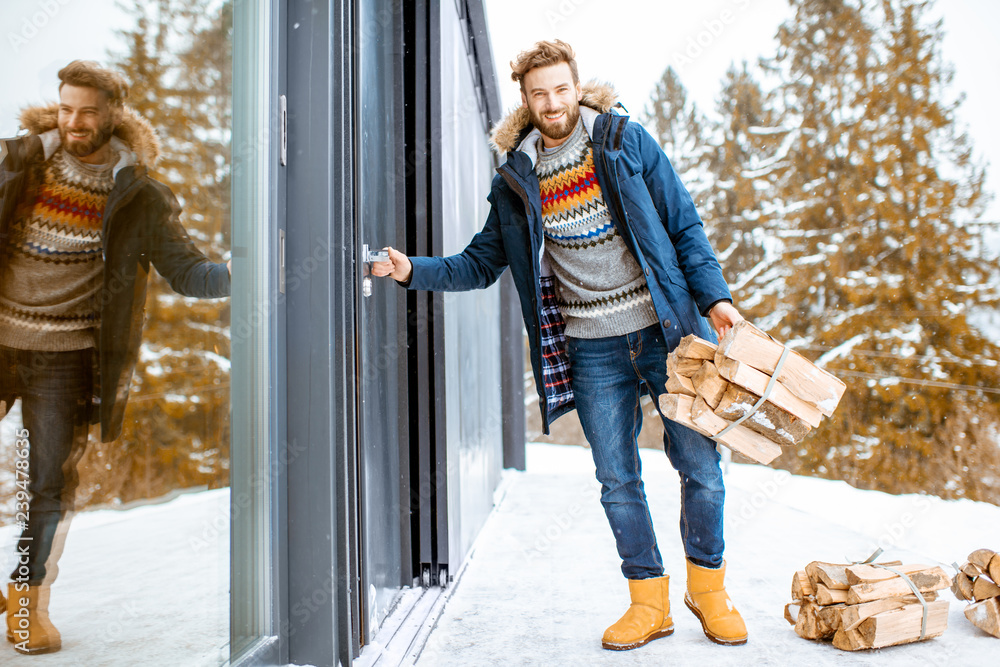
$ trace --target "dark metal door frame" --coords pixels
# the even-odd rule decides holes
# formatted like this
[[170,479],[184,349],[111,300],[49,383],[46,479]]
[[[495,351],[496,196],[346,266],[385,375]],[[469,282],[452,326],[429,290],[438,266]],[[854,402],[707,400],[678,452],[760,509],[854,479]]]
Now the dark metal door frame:
[[[356,511],[353,515],[357,523],[354,553],[357,587],[351,603],[355,616],[355,649],[370,642],[376,631],[368,626],[372,601],[367,598],[373,582],[367,580],[371,565],[366,562],[367,554],[379,545],[372,544],[366,531],[370,521],[391,520],[398,515],[399,551],[395,555],[400,571],[396,588],[412,583],[409,507],[410,488],[409,467],[408,371],[405,345],[391,340],[400,334],[399,329],[371,331],[372,321],[365,321],[366,309],[378,298],[387,299],[399,323],[406,322],[406,294],[389,280],[370,277],[370,297],[365,293],[364,282],[369,268],[363,256],[363,246],[370,245],[373,250],[388,244],[392,237],[403,239],[406,233],[406,211],[404,133],[403,6],[393,2],[391,10],[383,5],[374,15],[375,25],[360,25],[367,20],[359,10],[355,10],[353,37],[354,68],[353,73],[354,180],[355,298],[355,346],[358,390],[356,405],[358,432],[355,451],[354,495]],[[382,140],[392,147],[393,155],[380,183],[374,184],[383,197],[393,199],[395,216],[392,220],[362,220],[365,204],[362,191],[366,150],[361,136],[368,124],[378,129],[387,129],[387,135],[373,138],[375,151],[382,148]],[[392,123],[380,126],[369,110],[362,109],[363,95],[359,87],[367,85],[360,70],[366,40],[372,43],[373,52],[387,41],[391,48],[391,72],[380,71],[380,75],[391,76]],[[377,465],[376,458],[368,456],[373,450],[394,446],[398,465],[398,504],[370,506],[364,499],[369,497],[365,485],[372,473],[385,475],[386,471],[368,467]],[[364,399],[377,398],[387,383],[389,400],[394,400],[398,408],[395,414],[379,414],[372,422],[393,421],[394,425],[384,430],[374,423],[368,423],[372,410],[363,404]],[[380,441],[380,434],[395,433],[396,443]],[[372,339],[383,344],[368,347]]]

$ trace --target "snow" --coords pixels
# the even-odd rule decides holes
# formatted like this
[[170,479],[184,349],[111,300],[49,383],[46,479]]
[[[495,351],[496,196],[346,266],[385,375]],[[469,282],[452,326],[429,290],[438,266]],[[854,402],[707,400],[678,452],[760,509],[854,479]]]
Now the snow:
[[991,537],[982,527],[999,525],[1000,508],[989,504],[916,495],[893,496],[878,492],[857,490],[841,482],[802,477],[761,466],[730,464],[726,476],[727,589],[746,620],[751,640],[745,647],[722,647],[707,641],[696,618],[683,606],[685,568],[676,525],[680,502],[677,478],[660,450],[641,450],[646,490],[665,566],[672,579],[671,596],[675,634],[628,652],[601,650],[600,635],[627,609],[628,597],[611,533],[601,508],[589,450],[579,447],[533,444],[527,450],[527,473],[506,471],[507,492],[484,527],[466,567],[416,665],[479,665],[751,665],[995,665],[996,640],[972,626],[964,615],[965,606],[944,590],[941,597],[952,602],[947,633],[927,642],[860,653],[841,652],[828,643],[801,640],[782,617],[793,573],[812,560],[865,560],[878,546],[886,550],[881,558],[943,566],[948,570]]
[[867,334],[863,333],[854,336],[831,350],[825,353],[815,362],[817,366],[824,367],[832,361],[835,361],[849,356],[855,346],[867,340]]
[[[50,616],[62,635],[62,650],[51,655],[19,656],[9,647],[0,647],[0,664],[20,664],[36,666],[97,665],[104,667],[222,665],[229,657],[229,491],[223,489],[181,495],[167,502],[119,510],[100,510],[79,513],[71,523],[59,564],[59,575],[51,590]],[[0,527],[0,571],[5,575],[13,569],[14,544],[19,532],[15,526]]]

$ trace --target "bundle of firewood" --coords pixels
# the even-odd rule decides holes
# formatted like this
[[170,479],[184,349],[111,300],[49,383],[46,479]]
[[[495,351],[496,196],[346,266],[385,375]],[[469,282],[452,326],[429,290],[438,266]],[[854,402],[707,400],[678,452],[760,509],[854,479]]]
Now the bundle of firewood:
[[[837,648],[850,651],[877,648],[920,641],[941,635],[947,628],[949,601],[937,599],[937,591],[949,587],[951,580],[942,568],[923,565],[904,565],[896,561],[876,564],[837,564],[813,562],[793,576],[791,591],[793,601],[785,606],[785,617],[799,636],[808,639],[831,639]],[[920,601],[910,584],[899,573],[905,574],[919,591],[924,603]]]
[[[692,335],[683,338],[677,348],[668,355],[666,394],[660,396],[660,409],[667,417],[715,439],[732,450],[765,465],[781,454],[781,446],[795,445],[813,428],[818,426],[823,416],[831,416],[846,388],[843,382],[790,349],[782,359],[785,347],[746,321],[740,321],[724,336],[718,346]],[[754,409],[764,394],[767,399]],[[740,424],[725,430],[740,419]]]
[[988,549],[979,549],[970,554],[966,563],[960,568],[954,579],[952,591],[959,600],[966,600],[972,602],[965,610],[966,617],[977,627],[994,636],[1000,638],[1000,584],[1000,555]]

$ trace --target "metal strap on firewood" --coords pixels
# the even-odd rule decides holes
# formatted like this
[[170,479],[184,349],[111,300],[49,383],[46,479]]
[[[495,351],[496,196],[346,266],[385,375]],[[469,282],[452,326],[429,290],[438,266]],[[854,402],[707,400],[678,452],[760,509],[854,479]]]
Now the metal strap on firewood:
[[777,383],[777,379],[784,364],[790,353],[790,348],[785,346],[777,362],[774,370],[768,382],[762,395],[749,411],[741,417],[732,422],[718,433],[710,437],[717,442],[722,442],[721,438],[730,431],[755,414],[759,409],[768,399]]
[[920,641],[925,640],[929,609],[929,605],[917,586],[913,582],[908,575],[892,567],[874,562],[883,552],[883,548],[877,548],[875,552],[866,560],[862,562],[852,561],[852,564],[865,564],[884,569],[898,575],[906,582],[922,605],[923,611],[921,625]]

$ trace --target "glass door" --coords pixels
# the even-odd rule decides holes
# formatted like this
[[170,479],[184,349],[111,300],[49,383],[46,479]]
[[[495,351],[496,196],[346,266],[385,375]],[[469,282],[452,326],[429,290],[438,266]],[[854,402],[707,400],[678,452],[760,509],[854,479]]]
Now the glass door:
[[365,252],[379,250],[384,246],[405,247],[403,220],[404,196],[402,106],[401,4],[390,0],[379,0],[356,5],[356,176],[357,320],[359,440],[357,453],[359,526],[357,552],[360,579],[360,637],[362,644],[369,643],[390,610],[403,583],[409,583],[409,516],[407,444],[406,387],[405,292],[390,280],[371,278]]

